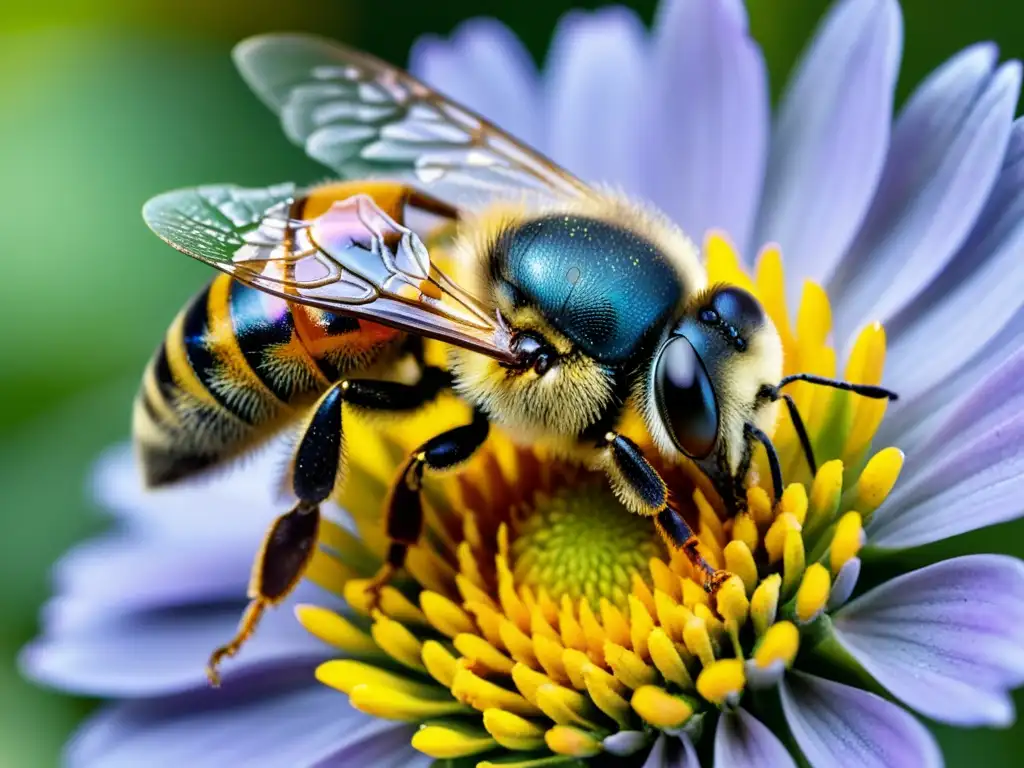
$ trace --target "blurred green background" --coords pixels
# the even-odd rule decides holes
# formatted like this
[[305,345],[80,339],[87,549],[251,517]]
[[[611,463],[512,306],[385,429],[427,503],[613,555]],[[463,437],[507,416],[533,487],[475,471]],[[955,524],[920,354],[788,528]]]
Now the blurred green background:
[[[48,569],[65,548],[102,524],[83,493],[91,460],[104,447],[127,436],[130,400],[139,371],[177,309],[209,275],[204,267],[175,255],[146,231],[138,212],[145,198],[172,187],[218,181],[261,184],[288,179],[308,182],[324,173],[281,137],[276,123],[235,76],[228,55],[233,42],[254,32],[305,28],[339,38],[401,64],[418,34],[448,32],[462,19],[488,11],[514,27],[540,61],[557,18],[570,7],[601,5],[567,0],[518,0],[514,3],[391,0],[383,17],[375,13],[376,0],[297,0],[273,3],[243,0],[58,0],[48,3],[9,3],[0,11],[0,215],[4,268],[0,284],[0,595],[0,766],[56,765],[60,747],[89,704],[36,689],[18,679],[14,666],[15,651],[35,632],[37,610],[48,594]],[[900,86],[901,97],[933,66],[971,41],[996,38],[1006,58],[1024,55],[1024,6],[1017,0],[945,0],[904,0],[906,43]],[[748,0],[752,27],[765,49],[775,94],[826,5],[825,0]],[[950,766],[983,756],[986,766],[1019,765],[1024,745],[1024,728],[1000,732],[939,730]],[[1024,551],[1024,528],[1014,524],[956,541],[953,548]],[[649,23],[656,0],[629,3]]]

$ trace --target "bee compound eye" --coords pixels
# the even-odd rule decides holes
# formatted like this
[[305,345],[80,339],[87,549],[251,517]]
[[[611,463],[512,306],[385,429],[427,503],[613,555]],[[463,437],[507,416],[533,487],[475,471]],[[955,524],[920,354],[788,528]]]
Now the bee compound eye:
[[657,359],[654,378],[654,394],[659,415],[673,442],[679,450],[691,458],[700,459],[709,455],[714,447],[718,434],[719,412],[713,387],[703,362],[689,340],[683,336],[676,336],[663,346]]

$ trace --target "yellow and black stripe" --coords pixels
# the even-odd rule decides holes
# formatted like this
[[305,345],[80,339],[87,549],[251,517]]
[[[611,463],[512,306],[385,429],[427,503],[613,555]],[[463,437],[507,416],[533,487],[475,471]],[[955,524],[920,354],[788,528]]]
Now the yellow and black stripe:
[[135,407],[134,434],[147,482],[152,485],[167,483],[204,470],[247,451],[274,433],[342,375],[372,363],[386,346],[379,342],[400,338],[396,332],[378,333],[375,326],[300,307],[238,283],[225,275],[216,277],[177,317],[147,368]]
[[[401,332],[377,324],[292,303],[236,282],[226,275],[218,276],[178,315],[147,368],[134,410],[133,429],[146,480],[151,486],[167,483],[199,472],[247,451],[313,405],[319,396],[343,377],[362,374],[381,360],[387,351],[397,349],[406,337]],[[394,182],[332,182],[315,188],[293,204],[292,216],[309,219],[324,213],[335,201],[367,193],[395,219],[402,222],[408,203],[452,220],[455,210]]]

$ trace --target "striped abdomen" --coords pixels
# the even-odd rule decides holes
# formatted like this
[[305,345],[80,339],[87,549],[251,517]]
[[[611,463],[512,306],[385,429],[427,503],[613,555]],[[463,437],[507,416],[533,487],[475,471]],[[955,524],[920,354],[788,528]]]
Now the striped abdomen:
[[176,318],[146,370],[133,414],[133,432],[147,482],[152,485],[174,481],[239,455],[275,432],[281,426],[293,418],[331,383],[345,375],[365,369],[401,340],[402,334],[382,326],[295,305],[243,285],[220,274]]

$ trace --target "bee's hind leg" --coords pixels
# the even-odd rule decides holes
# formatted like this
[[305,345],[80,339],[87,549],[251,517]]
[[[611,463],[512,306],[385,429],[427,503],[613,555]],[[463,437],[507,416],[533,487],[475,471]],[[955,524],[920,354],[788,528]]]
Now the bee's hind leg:
[[403,566],[408,548],[419,541],[423,525],[423,511],[420,493],[425,469],[443,472],[469,460],[484,443],[489,431],[489,422],[483,413],[477,409],[470,424],[453,428],[425,442],[412,453],[396,479],[388,498],[386,517],[386,532],[390,542],[386,561],[366,588],[372,602],[376,602],[380,591]]
[[292,488],[299,502],[292,510],[276,519],[268,530],[254,564],[248,592],[250,600],[234,637],[211,654],[207,667],[207,675],[212,685],[219,685],[218,667],[224,659],[235,655],[254,632],[266,608],[278,604],[289,595],[301,579],[315,551],[320,521],[319,505],[330,497],[341,481],[344,462],[342,415],[343,404],[347,403],[357,408],[400,412],[414,410],[433,399],[450,384],[450,374],[440,369],[427,366],[416,384],[357,379],[338,382],[324,393],[313,408],[303,430],[292,460]]
[[670,545],[681,550],[695,569],[701,574],[704,589],[713,595],[730,575],[727,571],[715,569],[703,558],[698,549],[699,540],[679,511],[672,505],[667,485],[636,444],[629,438],[615,432],[608,432],[598,444],[608,451],[606,471],[624,503],[633,513],[654,518],[658,527]]

